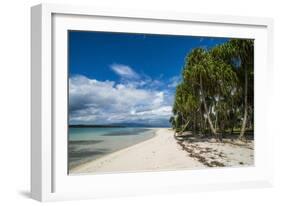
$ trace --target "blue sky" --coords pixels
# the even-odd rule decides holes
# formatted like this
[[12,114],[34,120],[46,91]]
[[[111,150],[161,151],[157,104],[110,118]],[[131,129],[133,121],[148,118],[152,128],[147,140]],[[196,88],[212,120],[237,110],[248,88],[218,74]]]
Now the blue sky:
[[198,47],[211,48],[228,40],[225,38],[217,38],[182,36],[138,34],[99,32],[69,31],[69,42],[68,46],[69,52],[68,62],[69,68],[69,104],[70,124],[101,124],[124,123],[136,123],[149,124],[153,126],[168,126],[168,121],[170,116],[176,84],[180,81],[182,68],[186,55],[194,48]]

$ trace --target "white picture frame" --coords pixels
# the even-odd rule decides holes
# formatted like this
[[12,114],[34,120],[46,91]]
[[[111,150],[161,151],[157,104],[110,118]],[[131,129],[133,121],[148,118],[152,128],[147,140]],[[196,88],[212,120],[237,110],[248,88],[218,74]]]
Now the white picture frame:
[[[31,102],[31,197],[40,201],[46,201],[76,199],[162,193],[173,193],[195,191],[208,191],[216,189],[232,189],[256,187],[267,187],[272,185],[273,173],[273,135],[269,129],[267,110],[271,104],[270,92],[272,87],[271,80],[273,76],[273,31],[273,20],[268,18],[242,17],[163,12],[118,10],[107,8],[97,8],[78,6],[47,4],[41,4],[31,8],[31,77],[32,81],[31,90],[32,97]],[[93,26],[99,30],[107,31],[136,32],[175,34],[179,33],[193,35],[199,35],[255,38],[257,43],[255,49],[255,166],[244,168],[230,168],[151,172],[77,176],[68,177],[66,170],[66,145],[64,146],[66,139],[61,138],[65,134],[65,114],[67,106],[66,101],[67,75],[64,69],[57,69],[66,67],[66,55],[67,41],[65,36],[67,29],[93,30]],[[137,23],[139,27],[131,27]],[[194,29],[188,31],[188,26]]]

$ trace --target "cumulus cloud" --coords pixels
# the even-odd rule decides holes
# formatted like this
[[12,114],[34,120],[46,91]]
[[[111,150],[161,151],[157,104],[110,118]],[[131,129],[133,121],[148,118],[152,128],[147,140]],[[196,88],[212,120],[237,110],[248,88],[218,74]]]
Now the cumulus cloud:
[[[156,125],[161,125],[168,124],[168,120],[171,114],[172,106],[171,99],[171,94],[163,90],[157,90],[154,86],[138,87],[131,82],[123,83],[119,83],[112,81],[99,81],[94,79],[90,79],[81,75],[71,76],[69,80],[69,99],[70,123],[73,124],[79,123],[100,124],[120,123],[125,122],[142,123]],[[133,78],[139,77],[140,76],[129,67],[119,65],[111,68],[117,73],[119,72],[120,76],[124,77]]]
[[118,75],[123,78],[134,79],[138,79],[139,77],[139,75],[130,67],[126,65],[118,64],[114,64],[110,65],[110,68]]
[[180,80],[180,76],[174,76],[169,79],[168,87],[170,88],[174,88],[179,84]]
[[127,65],[119,64],[113,64],[111,65],[110,66],[111,70],[117,74],[120,78],[120,82],[128,87],[132,87],[146,89],[152,89],[156,90],[164,86],[165,85],[163,81],[161,81],[162,75],[159,76],[159,78],[153,79],[149,76],[145,74],[142,73],[142,74],[137,73],[133,68]]

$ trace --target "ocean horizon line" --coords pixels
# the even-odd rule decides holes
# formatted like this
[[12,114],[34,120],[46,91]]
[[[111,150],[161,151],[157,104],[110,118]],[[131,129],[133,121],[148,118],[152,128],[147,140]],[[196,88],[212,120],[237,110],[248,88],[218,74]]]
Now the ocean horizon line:
[[141,124],[128,123],[124,124],[69,124],[68,127],[71,128],[125,128],[134,127],[151,128],[171,128],[171,126],[165,125],[149,125]]

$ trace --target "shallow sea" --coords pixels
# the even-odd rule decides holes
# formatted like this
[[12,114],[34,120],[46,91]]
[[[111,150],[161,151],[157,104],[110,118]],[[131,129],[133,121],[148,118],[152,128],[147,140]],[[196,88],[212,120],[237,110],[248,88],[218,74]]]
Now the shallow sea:
[[124,127],[116,128],[88,128],[82,127],[80,128],[69,128],[68,151],[68,161],[69,169],[89,161],[97,159],[105,155],[133,145],[153,137],[156,129],[148,128]]

